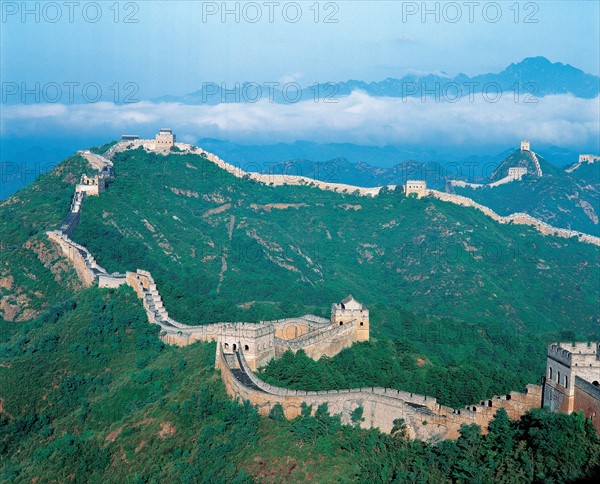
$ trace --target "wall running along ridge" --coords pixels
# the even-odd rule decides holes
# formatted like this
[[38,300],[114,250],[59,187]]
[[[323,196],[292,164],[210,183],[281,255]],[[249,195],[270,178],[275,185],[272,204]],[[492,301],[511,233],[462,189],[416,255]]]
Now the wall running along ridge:
[[[188,326],[175,321],[169,316],[152,275],[147,271],[108,274],[95,260],[86,248],[68,238],[77,224],[85,195],[79,192],[74,197],[70,213],[60,227],[68,229],[47,232],[49,238],[60,246],[64,254],[73,264],[81,280],[89,287],[97,282],[100,287],[117,287],[123,284],[131,286],[142,300],[149,322],[161,326],[160,338],[167,344],[186,345],[199,341],[217,341],[216,366],[219,370],[228,393],[234,399],[251,401],[262,415],[267,415],[275,404],[281,404],[288,419],[299,416],[303,402],[314,407],[327,403],[330,414],[340,414],[344,423],[351,424],[351,414],[359,406],[363,408],[363,428],[376,427],[385,432],[390,432],[396,419],[404,419],[409,437],[433,441],[458,437],[461,424],[476,423],[485,430],[499,408],[504,408],[511,419],[517,419],[531,409],[540,407],[542,399],[542,386],[528,385],[525,393],[514,392],[459,409],[454,409],[438,404],[436,399],[393,389],[376,387],[314,392],[297,391],[268,385],[252,372],[287,350],[296,351],[303,349],[310,357],[333,356],[357,340],[358,318],[342,316],[346,321],[339,325],[340,305],[330,321],[313,315],[256,323],[241,323],[225,322],[199,326]],[[600,245],[600,238],[552,227],[526,214],[514,214],[504,217],[466,197],[427,189],[427,195],[464,206],[476,208],[500,223],[520,223],[535,226],[541,233],[569,237],[577,236],[580,241]],[[206,153],[206,158],[236,176],[274,185],[294,184],[315,186],[325,190],[355,192],[364,196],[375,196],[383,187],[366,189],[349,185],[324,183],[306,178],[247,173],[224,162],[214,155]],[[577,376],[574,391],[586,413],[595,416],[599,410],[600,390]],[[153,141],[118,142],[107,153],[109,157],[132,146],[149,148]],[[104,157],[83,151],[83,156],[100,171],[113,162]],[[368,339],[368,311],[365,307],[366,318],[361,317],[362,340]],[[175,143],[184,152],[203,154],[202,149],[181,143]],[[349,296],[345,301],[363,307]]]
[[[198,147],[184,143],[175,143],[176,147],[180,149],[181,153],[158,152],[162,154],[183,154],[187,153],[201,155],[219,167],[238,178],[244,178],[272,186],[292,185],[299,186],[308,186],[340,193],[350,193],[362,196],[376,196],[382,189],[395,190],[399,185],[391,185],[367,188],[338,183],[329,183],[301,176],[293,175],[263,174],[247,172],[226,162],[213,153],[207,152]],[[549,235],[567,238],[575,238],[580,242],[589,243],[600,246],[600,237],[571,230],[554,227],[525,213],[516,213],[506,216],[500,216],[490,209],[477,203],[470,198],[429,189],[424,193],[440,200],[463,206],[476,208],[499,223],[510,223],[531,226],[544,235]],[[118,152],[142,147],[149,151],[154,151],[155,140],[136,140],[134,141],[120,141],[112,147],[106,154],[112,156]],[[541,170],[538,159],[534,152],[530,152],[536,168],[537,175],[542,176]]]
[[404,419],[409,437],[435,442],[448,438],[453,439],[458,437],[461,424],[477,424],[481,426],[482,432],[486,433],[488,425],[499,408],[504,408],[511,419],[518,419],[529,410],[540,407],[541,397],[541,386],[528,384],[526,393],[512,392],[508,395],[495,397],[477,405],[472,405],[458,410],[438,404],[435,398],[420,395],[388,388],[372,387],[341,390],[306,392],[277,387],[264,382],[254,373],[245,360],[243,351],[239,350],[231,359],[218,350],[217,366],[221,371],[221,375],[227,391],[231,398],[241,401],[247,400],[256,406],[260,414],[266,416],[277,403],[281,405],[287,418],[291,419],[300,415],[302,403],[312,406],[313,413],[319,405],[326,403],[330,414],[339,414],[344,424],[352,424],[351,414],[359,406],[363,408],[363,421],[359,424],[364,428],[378,428],[384,432],[391,432],[396,419]]

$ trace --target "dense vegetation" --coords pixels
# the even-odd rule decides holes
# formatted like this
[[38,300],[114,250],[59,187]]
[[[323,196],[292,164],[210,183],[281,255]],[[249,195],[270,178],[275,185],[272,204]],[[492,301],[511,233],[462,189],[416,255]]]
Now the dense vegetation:
[[222,320],[260,320],[315,311],[325,315],[331,303],[351,293],[369,307],[380,303],[381,310],[373,313],[377,325],[392,324],[399,317],[393,307],[475,323],[489,322],[512,332],[538,325],[536,332],[566,329],[587,332],[596,326],[598,303],[596,272],[600,264],[597,247],[564,239],[545,237],[525,226],[501,226],[477,211],[434,200],[405,198],[398,190],[374,198],[345,195],[303,187],[271,187],[233,177],[197,155],[160,156],[137,150],[118,155],[115,162],[115,179],[104,196],[88,198],[75,239],[87,246],[108,271],[149,269],[159,285],[165,304],[175,318],[189,325]]
[[[569,173],[555,167],[538,156],[543,173],[541,179],[529,174],[520,181],[506,184],[491,188],[480,188],[476,189],[455,187],[455,191],[493,209],[500,215],[506,215],[517,212],[525,212],[556,227],[571,229],[598,236],[600,232],[598,220],[600,213],[600,163],[586,164]],[[497,170],[497,176],[492,181],[507,175],[509,166],[527,166],[530,172],[532,163],[527,156],[517,151],[503,162]]]
[[[525,383],[538,382],[544,370],[545,343],[567,330],[565,337],[589,337],[596,327],[597,285],[591,266],[598,266],[597,248],[562,239],[546,238],[525,227],[499,226],[476,211],[431,200],[416,200],[391,191],[373,199],[300,187],[270,187],[232,177],[197,155],[158,156],[138,150],[122,154],[115,161],[116,178],[102,198],[88,198],[75,239],[85,244],[110,272],[145,268],[153,273],[170,314],[177,320],[189,324],[222,321],[257,321],[312,312],[327,317],[330,303],[351,293],[370,307],[372,318],[372,337],[385,340],[373,348],[368,358],[396,365],[388,375],[367,364],[356,369],[358,381],[341,380],[338,385],[365,383],[392,386],[431,395],[450,405],[464,405],[511,390],[523,390]],[[488,246],[511,252],[493,258]],[[551,271],[557,284],[547,279],[546,273]],[[404,361],[393,361],[399,354]],[[296,204],[296,208],[278,204]]]
[[449,352],[435,353],[425,359],[425,353],[417,351],[414,344],[406,341],[386,340],[357,344],[332,358],[323,357],[319,362],[310,359],[302,350],[296,353],[286,352],[281,359],[271,361],[262,371],[260,377],[266,381],[275,385],[294,389],[311,391],[379,386],[395,388],[416,393],[436,396],[439,402],[450,406],[459,407],[477,402],[505,392],[511,388],[523,389],[528,382],[538,382],[543,371],[539,363],[544,361],[543,346],[533,341],[524,342],[510,354],[484,347],[482,352],[469,358]]
[[[19,325],[0,323],[0,482],[89,482],[96,483],[204,482],[208,483],[264,481],[372,482],[566,482],[594,474],[600,462],[600,439],[581,415],[552,414],[542,410],[533,411],[518,423],[511,422],[501,410],[490,426],[490,433],[483,437],[476,426],[464,427],[457,442],[445,441],[434,446],[418,441],[405,441],[400,420],[393,436],[341,425],[338,418],[329,416],[323,406],[311,417],[307,412],[293,421],[285,421],[276,406],[269,418],[260,418],[252,406],[230,402],[213,367],[215,344],[196,344],[187,348],[165,347],[157,337],[157,328],[148,325],[132,291],[89,289],[54,307],[38,319]],[[363,363],[370,350],[359,344],[355,363]],[[360,412],[356,412],[355,423],[360,422]],[[386,366],[380,354],[379,362]]]
[[[257,320],[312,312],[327,316],[329,304],[351,292],[372,310],[372,341],[355,345],[333,358],[314,362],[301,353],[270,364],[263,373],[269,381],[304,389],[364,385],[392,386],[438,397],[441,402],[458,406],[535,383],[543,371],[545,342],[591,335],[596,321],[598,252],[595,247],[541,236],[527,228],[498,226],[474,211],[430,200],[408,199],[393,191],[373,200],[298,187],[271,188],[232,178],[197,157],[175,154],[164,158],[135,151],[117,159],[117,177],[102,197],[86,199],[82,224],[74,239],[87,245],[108,270],[151,269],[172,315],[186,323],[244,319]],[[534,412],[517,424],[499,415],[485,438],[474,428],[465,428],[462,439],[433,446],[403,439],[401,421],[394,436],[343,426],[321,408],[316,415],[285,422],[277,411],[262,419],[251,406],[230,402],[213,367],[215,344],[198,344],[184,348],[163,346],[132,291],[126,288],[115,291],[83,288],[43,231],[55,228],[67,211],[76,181],[88,168],[76,155],[0,206],[1,263],[0,348],[0,481],[14,482],[207,482],[284,481],[471,482],[497,480],[562,482],[590,475],[598,464],[600,444],[581,417]],[[278,209],[273,203],[306,204],[297,208]],[[229,204],[222,212],[207,212]]]
[[66,264],[47,238],[45,230],[55,230],[69,210],[75,184],[88,167],[80,156],[72,156],[49,172],[39,177],[37,182],[21,190],[0,205],[0,316],[10,320],[23,320],[30,319],[53,304],[69,297],[76,283],[72,283],[74,271]]

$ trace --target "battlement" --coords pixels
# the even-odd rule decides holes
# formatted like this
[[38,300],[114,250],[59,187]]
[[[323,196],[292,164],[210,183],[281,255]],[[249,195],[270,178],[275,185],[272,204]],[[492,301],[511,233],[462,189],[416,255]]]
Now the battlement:
[[404,419],[409,437],[437,442],[446,438],[458,438],[462,424],[479,424],[484,433],[499,407],[504,408],[512,419],[518,419],[529,410],[540,407],[541,387],[529,384],[525,393],[512,392],[508,395],[493,398],[481,404],[460,409],[454,409],[438,404],[435,398],[394,389],[378,387],[365,387],[335,390],[307,391],[284,388],[269,384],[253,372],[244,352],[241,348],[232,355],[223,354],[223,348],[219,348],[217,366],[221,371],[221,376],[229,395],[236,400],[248,400],[257,407],[260,414],[267,415],[275,405],[281,405],[287,418],[294,418],[301,414],[303,404],[310,405],[313,413],[319,405],[326,403],[331,414],[340,416],[343,424],[352,424],[352,413],[359,406],[363,408],[365,419],[359,424],[364,428],[377,428],[385,432],[391,432],[395,419]]
[[571,343],[559,342],[557,343],[551,343],[548,347],[547,353],[548,357],[557,361],[570,368],[587,364],[592,364],[596,363],[600,364],[600,343],[587,343],[583,342]]
[[422,197],[427,195],[427,186],[425,181],[419,180],[407,180],[404,189],[406,197],[412,194],[416,194],[418,199]]
[[105,191],[106,187],[106,181],[105,177],[101,174],[96,175],[92,177],[88,177],[87,175],[83,174],[81,178],[80,183],[76,185],[75,193],[86,193],[87,195],[98,196]]
[[599,155],[589,154],[580,154],[578,160],[579,163],[587,163],[589,164],[594,163],[600,161],[600,157]]

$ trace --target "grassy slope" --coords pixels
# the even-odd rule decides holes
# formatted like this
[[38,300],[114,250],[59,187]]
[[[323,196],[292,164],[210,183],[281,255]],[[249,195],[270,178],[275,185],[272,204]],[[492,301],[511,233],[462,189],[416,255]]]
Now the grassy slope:
[[69,158],[48,173],[43,175],[33,184],[18,192],[0,205],[0,318],[12,320],[25,320],[30,319],[60,300],[68,298],[72,289],[79,286],[73,277],[74,271],[64,261],[55,246],[48,241],[45,231],[54,229],[68,212],[75,185],[81,175],[89,168],[83,159],[77,155]]
[[164,347],[157,337],[157,328],[149,326],[132,290],[125,290],[115,293],[93,288],[77,294],[77,298],[50,317],[17,326],[0,322],[0,404],[0,481],[28,482],[35,477],[47,481],[100,482],[143,482],[151,477],[157,482],[219,482],[244,481],[244,470],[263,477],[283,475],[300,482],[309,473],[336,478],[352,476],[359,470],[347,451],[326,456],[289,438],[286,426],[276,425],[269,419],[259,419],[255,411],[230,402],[214,368],[215,344],[198,344],[186,348]]
[[[597,269],[599,264],[598,247],[553,237],[544,237],[528,227],[498,225],[477,211],[430,199],[408,199],[396,192],[373,198],[337,194],[304,187],[270,187],[234,178],[198,156],[155,156],[136,151],[123,155],[115,164],[116,179],[104,196],[87,200],[76,238],[95,254],[100,264],[112,271],[151,269],[171,314],[183,323],[192,324],[222,320],[258,320],[315,311],[325,315],[330,304],[350,293],[371,307],[376,329],[397,320],[397,308],[475,323],[493,323],[513,332],[524,327],[539,332],[559,330],[593,331],[598,319]],[[276,203],[306,204],[298,208],[264,210],[252,206]],[[217,214],[207,211],[227,204],[228,208]],[[187,191],[187,196],[174,193],[171,188]]]
[[[497,187],[478,189],[455,187],[456,193],[469,197],[482,204],[488,206],[501,215],[506,215],[517,212],[526,212],[556,227],[573,229],[598,236],[600,231],[597,218],[600,214],[600,164],[584,165],[570,174],[553,166],[539,156],[543,174],[542,179],[527,175],[522,181],[505,184]],[[501,164],[496,180],[506,175],[510,166],[518,166],[523,156],[518,151]],[[590,206],[596,217],[588,215]],[[533,164],[527,160],[528,166]]]
[[[44,231],[59,222],[67,209],[75,181],[86,168],[77,156],[0,207],[1,212],[4,267],[29,275],[2,294],[13,298],[19,290],[36,296],[28,306],[37,312],[47,309],[40,318],[24,323],[0,323],[0,481],[55,480],[81,482],[148,482],[159,481],[204,482],[243,481],[248,473],[269,481],[313,479],[319,481],[366,479],[374,469],[391,479],[400,463],[421,469],[414,476],[463,463],[462,456],[437,458],[419,444],[394,454],[374,433],[337,434],[309,442],[290,437],[299,424],[257,418],[253,411],[229,403],[213,367],[214,345],[200,344],[185,348],[162,347],[131,290],[108,291],[96,289],[73,292],[74,275],[55,252],[43,265],[34,251],[27,248],[30,239],[46,246]],[[569,242],[539,238],[525,229],[498,228],[472,211],[389,195],[377,201],[290,188],[274,190],[243,181],[190,177],[200,170],[184,169],[186,161],[199,168],[197,159],[124,160],[117,168],[119,176],[106,195],[86,201],[84,226],[102,239],[85,241],[101,252],[101,262],[116,270],[139,267],[152,269],[174,310],[183,318],[202,312],[200,319],[213,320],[242,315],[250,319],[326,309],[331,300],[351,291],[366,301],[373,297],[374,342],[359,345],[320,365],[324,375],[332,364],[360,382],[390,383],[448,399],[471,401],[483,393],[522,388],[524,382],[535,381],[543,364],[543,343],[522,332],[522,337],[487,322],[468,324],[455,319],[414,316],[397,297],[391,305],[384,298],[398,291],[394,270],[383,269],[375,247],[363,247],[359,254],[352,239],[364,232],[379,243],[384,230],[376,224],[391,218],[387,210],[394,211],[400,225],[385,250],[394,254],[394,243],[419,240],[411,219],[430,215],[431,236],[437,231],[458,230],[469,222],[466,234],[476,225],[507,244],[526,233],[551,260],[563,245],[564,265],[596,257],[595,253]],[[217,277],[209,273],[222,267],[209,243],[220,241],[232,251],[227,232],[230,212],[202,219],[199,215],[223,201],[181,197],[160,188],[168,183],[179,188],[196,188],[209,197],[217,193],[235,199],[236,226],[232,239],[240,243],[237,260],[231,256],[220,294],[216,294]],[[286,245],[286,257],[301,273],[277,266],[260,252],[250,258],[248,250],[258,248],[242,235],[253,227],[262,238],[308,250],[303,233],[331,235],[334,242],[315,246],[311,266]],[[250,193],[255,204],[294,200],[310,193],[310,210],[255,211],[242,204],[241,196]],[[583,313],[592,305],[584,268],[573,276],[583,280],[571,303]],[[114,241],[114,231],[102,225],[104,210],[119,214],[125,225],[117,225],[127,236]],[[134,258],[140,243],[135,234],[147,230],[142,217],[158,228],[155,238],[147,231],[148,250]],[[428,252],[413,269],[437,270],[443,277],[446,267]],[[243,310],[231,302],[237,289],[250,298],[268,301]],[[351,226],[350,214],[365,213],[362,228]],[[345,202],[364,205],[360,212],[349,212],[338,206]],[[514,272],[530,267],[517,256]],[[175,260],[161,252],[171,243]],[[191,223],[185,231],[173,215]],[[386,449],[374,462],[372,449]],[[372,374],[367,361],[384,369]],[[477,264],[469,269],[472,277],[480,276]],[[430,283],[420,290],[423,295],[436,288]],[[272,259],[283,259],[280,251],[272,249]],[[341,267],[350,252],[351,268]],[[368,290],[371,272],[377,288]],[[435,307],[438,314],[444,313],[444,302]],[[389,278],[390,289],[379,278]],[[449,393],[447,379],[454,381]],[[92,231],[108,230],[103,236]],[[337,273],[328,275],[330,265]]]

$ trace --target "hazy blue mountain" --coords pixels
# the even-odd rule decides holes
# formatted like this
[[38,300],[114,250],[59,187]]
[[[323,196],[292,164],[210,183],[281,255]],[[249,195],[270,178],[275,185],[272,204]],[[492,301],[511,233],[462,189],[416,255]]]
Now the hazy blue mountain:
[[428,99],[450,100],[468,97],[470,93],[487,92],[490,97],[494,97],[496,92],[506,95],[518,97],[522,103],[529,96],[542,97],[548,95],[569,93],[580,98],[595,98],[600,92],[600,77],[589,74],[571,65],[558,62],[554,63],[542,56],[526,58],[520,62],[511,64],[499,73],[488,73],[470,77],[461,73],[453,77],[430,74],[422,76],[410,75],[399,78],[388,78],[382,81],[368,82],[357,80],[308,86],[303,86],[300,91],[289,83],[284,90],[245,82],[238,85],[219,85],[215,83],[207,83],[198,90],[183,96],[166,95],[154,100],[161,102],[181,102],[187,104],[213,104],[241,102],[253,102],[269,99],[277,103],[293,103],[302,100],[316,99],[322,101],[349,95],[354,91],[360,90],[374,96],[405,97],[424,96]]
[[249,145],[214,139],[206,138],[199,140],[198,145],[218,155],[229,162],[250,171],[263,171],[273,164],[295,159],[305,159],[317,161],[325,161],[337,158],[345,158],[352,163],[365,163],[378,167],[391,167],[408,159],[423,161],[440,159],[440,155],[434,150],[414,149],[391,145],[381,146],[368,146],[349,143],[328,143],[324,144],[308,141],[299,141],[292,143],[281,143],[266,145]]

